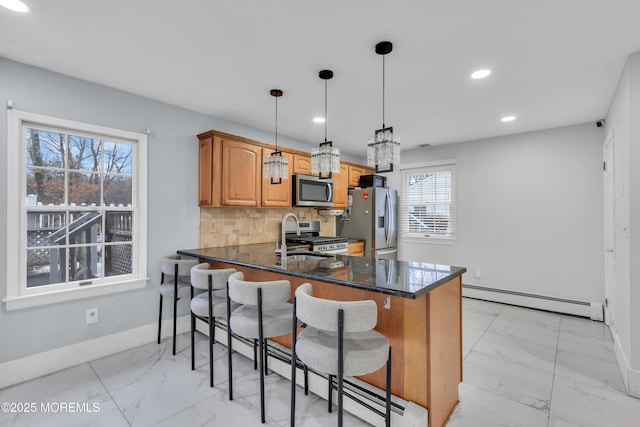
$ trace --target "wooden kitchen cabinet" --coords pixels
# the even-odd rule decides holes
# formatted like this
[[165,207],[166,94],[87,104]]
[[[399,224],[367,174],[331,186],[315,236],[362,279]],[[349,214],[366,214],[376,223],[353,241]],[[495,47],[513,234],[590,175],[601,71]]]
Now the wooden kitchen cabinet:
[[245,142],[225,138],[221,140],[222,144],[222,205],[229,206],[259,206],[261,202],[262,184],[262,148]]
[[245,206],[259,206],[261,201],[262,177],[262,147],[245,142],[242,138],[236,138],[232,135],[212,131],[199,135],[199,207]]
[[282,184],[273,184],[262,178],[262,166],[264,157],[269,155],[274,151],[269,145],[216,131],[210,131],[199,135],[199,207],[219,207],[234,206],[257,207],[291,207],[291,178],[293,159],[293,153],[283,152],[283,156],[289,160],[289,179],[283,179]]
[[306,155],[294,154],[293,157],[293,173],[296,174],[312,175],[311,170],[311,157]]
[[[291,178],[293,169],[292,165],[294,161],[294,155],[286,152],[282,152],[282,156],[287,158],[289,162],[289,175],[287,179],[283,179],[281,184],[271,184],[270,179],[262,179],[262,194],[261,205],[265,207],[291,207],[292,201],[292,187]],[[271,155],[272,151],[263,148],[263,157],[267,157]]]
[[333,208],[338,209],[346,209],[348,202],[348,189],[349,167],[346,163],[340,163],[340,173],[336,174],[332,174],[333,181],[334,185],[334,199]]
[[374,173],[374,169],[369,167],[353,165],[349,165],[349,174],[348,187],[351,188],[358,187],[361,174],[362,175],[368,175]]
[[[242,206],[249,207],[292,207],[292,174],[311,174],[311,156],[301,151],[283,148],[283,154],[289,161],[289,179],[284,179],[282,184],[271,184],[269,180],[262,179],[262,169],[263,159],[274,151],[274,146],[245,138],[212,130],[198,135],[199,141],[199,207],[210,207]],[[374,173],[371,168],[342,161],[340,174],[333,174],[334,186],[334,209],[346,209],[348,201],[348,188],[359,185],[359,175]]]
[[364,241],[358,241],[356,242],[349,242],[348,245],[348,255],[351,256],[364,256]]
[[214,148],[213,137],[209,137],[199,141],[199,207],[205,207],[214,206],[214,201],[213,192],[214,186],[213,182],[214,168],[213,164],[214,158],[213,152]]

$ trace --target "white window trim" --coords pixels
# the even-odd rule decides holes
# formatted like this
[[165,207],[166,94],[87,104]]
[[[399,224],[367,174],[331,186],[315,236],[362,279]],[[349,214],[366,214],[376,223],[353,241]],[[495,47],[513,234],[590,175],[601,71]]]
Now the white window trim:
[[[2,298],[7,310],[12,310],[92,297],[137,289],[145,287],[148,280],[147,274],[148,172],[148,136],[143,134],[15,110],[8,110],[7,115],[7,237],[6,250],[7,260],[6,283],[6,298]],[[21,130],[24,122],[54,127],[136,141],[135,148],[137,152],[137,168],[132,171],[134,180],[137,180],[137,215],[134,215],[134,229],[137,235],[134,240],[134,255],[132,261],[132,274],[120,277],[108,282],[87,286],[36,293],[21,293],[20,278],[26,275],[26,264],[23,259],[24,253],[23,248],[15,248],[16,242],[20,242],[26,230],[26,218],[22,215],[25,196],[24,192],[26,187],[24,169],[26,161],[26,156],[21,139]]]
[[[457,210],[457,194],[454,193],[456,209],[456,216],[455,220],[456,224],[455,236],[451,237],[435,235],[429,236],[419,236],[414,233],[408,233],[400,229],[399,234],[403,242],[412,243],[422,243],[448,245],[454,245],[458,237]],[[400,171],[415,169],[430,168],[453,166],[457,168],[456,159],[444,159],[435,161],[406,164],[402,164],[399,168]],[[452,190],[457,193],[457,171],[456,169],[455,188]],[[401,183],[403,190],[405,185],[402,172],[401,173]]]

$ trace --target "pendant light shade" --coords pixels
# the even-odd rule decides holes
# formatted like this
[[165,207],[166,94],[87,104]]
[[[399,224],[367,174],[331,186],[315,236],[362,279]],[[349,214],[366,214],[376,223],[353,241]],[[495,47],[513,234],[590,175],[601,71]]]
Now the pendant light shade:
[[283,95],[283,91],[279,89],[272,89],[270,93],[275,99],[275,151],[271,153],[271,155],[265,158],[263,164],[263,179],[270,179],[271,184],[281,184],[283,179],[288,179],[289,175],[289,170],[288,159],[282,156],[282,152],[278,150],[278,145],[277,136],[278,138],[277,127],[278,118],[277,99]]
[[333,77],[333,72],[330,70],[323,70],[319,72],[319,76],[325,83],[325,113],[324,120],[325,126],[325,133],[324,142],[319,144],[319,147],[311,150],[311,156],[312,160],[311,165],[311,170],[312,174],[317,174],[320,179],[328,179],[332,177],[332,173],[340,173],[340,153],[339,148],[333,147],[332,141],[327,141],[327,124],[328,120],[327,113],[327,81]]
[[375,52],[382,56],[382,102],[382,128],[375,131],[374,136],[370,136],[367,149],[367,162],[368,166],[375,167],[375,172],[389,172],[393,171],[393,166],[400,163],[400,137],[393,134],[393,127],[385,127],[385,56],[392,51],[393,47],[392,43],[387,41],[379,42],[375,47]]

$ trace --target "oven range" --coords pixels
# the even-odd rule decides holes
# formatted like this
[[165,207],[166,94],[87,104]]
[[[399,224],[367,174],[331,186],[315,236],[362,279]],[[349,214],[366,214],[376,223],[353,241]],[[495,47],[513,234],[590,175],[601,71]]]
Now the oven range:
[[294,221],[285,222],[286,241],[287,245],[308,245],[311,251],[316,252],[320,252],[334,254],[348,254],[348,239],[339,237],[330,237],[320,236],[320,221],[300,221],[300,237],[296,233]]

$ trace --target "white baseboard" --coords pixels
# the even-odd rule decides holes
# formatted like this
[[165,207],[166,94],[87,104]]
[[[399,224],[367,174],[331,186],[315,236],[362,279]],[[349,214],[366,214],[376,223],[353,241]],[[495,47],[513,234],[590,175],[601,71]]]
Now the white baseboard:
[[574,301],[566,299],[543,295],[532,294],[471,285],[467,285],[463,284],[462,295],[467,297],[513,305],[555,312],[580,316],[589,318],[593,320],[603,321],[604,319],[602,304],[598,302],[590,302]]
[[[157,322],[136,328],[36,354],[2,363],[0,367],[0,389],[27,381],[129,349],[157,340]],[[190,330],[190,315],[185,315],[177,318],[177,334],[183,333]],[[172,336],[172,329],[173,319],[165,319],[162,324],[163,338]]]
[[640,398],[640,371],[631,368],[616,330],[610,328],[614,341],[613,348],[622,377],[628,394],[633,397]]

